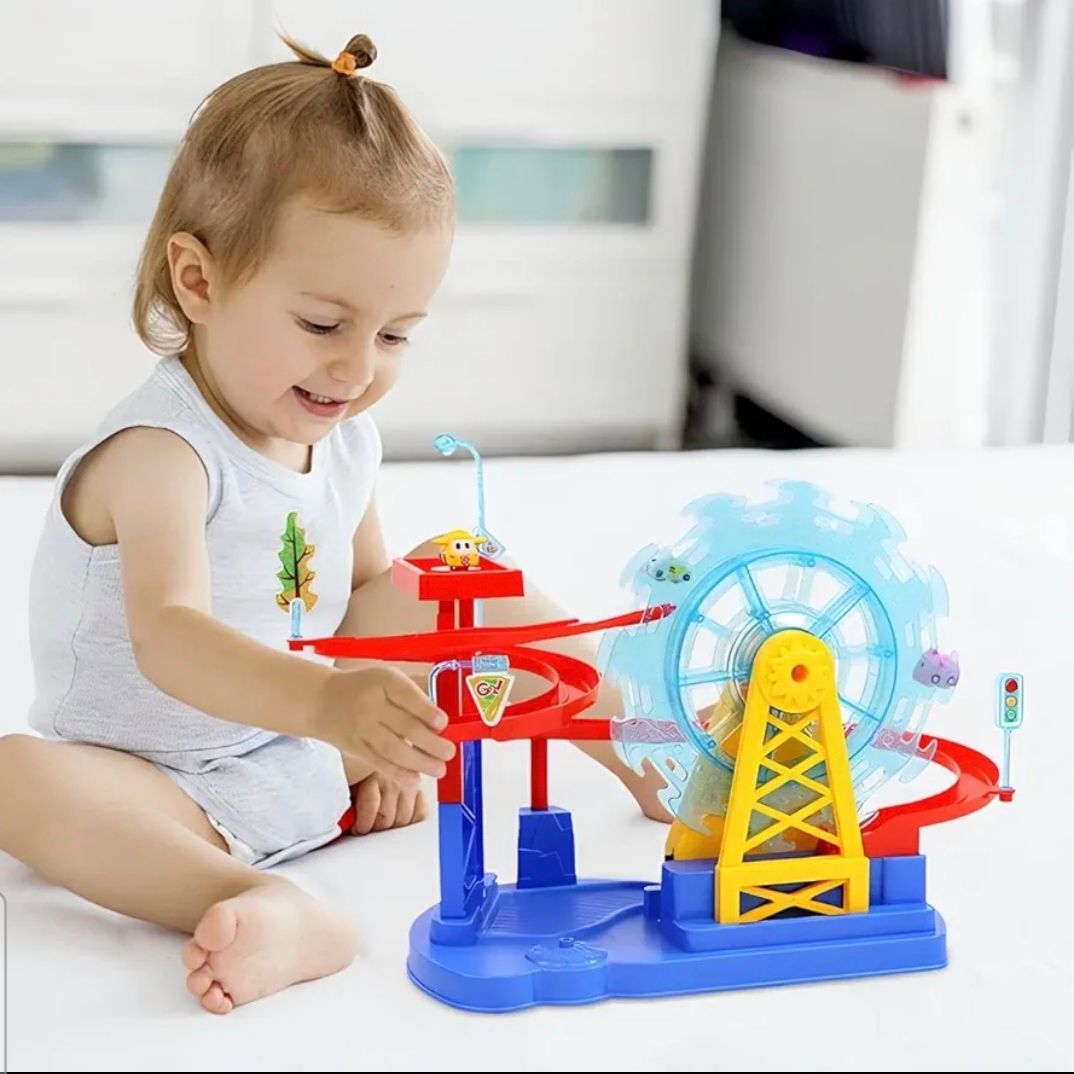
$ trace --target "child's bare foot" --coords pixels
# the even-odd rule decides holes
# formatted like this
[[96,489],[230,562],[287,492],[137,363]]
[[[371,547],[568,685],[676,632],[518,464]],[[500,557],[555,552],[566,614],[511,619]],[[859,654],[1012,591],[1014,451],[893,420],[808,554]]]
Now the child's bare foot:
[[664,823],[671,823],[673,819],[672,815],[664,806],[658,797],[659,791],[666,786],[666,781],[660,777],[650,765],[646,764],[646,775],[639,776],[631,770],[621,773],[620,777],[637,802],[646,817]]
[[357,949],[357,935],[352,925],[340,915],[286,881],[258,886],[237,896],[212,905],[203,915],[191,940],[183,947],[182,960],[188,971],[187,988],[210,1013],[227,1014],[235,1006],[255,1000],[299,982],[325,976],[341,970],[353,960]]
[[427,805],[420,787],[414,788],[400,786],[378,772],[374,772],[351,788],[355,818],[351,831],[354,836],[366,835],[371,832],[406,826],[423,821],[427,814]]

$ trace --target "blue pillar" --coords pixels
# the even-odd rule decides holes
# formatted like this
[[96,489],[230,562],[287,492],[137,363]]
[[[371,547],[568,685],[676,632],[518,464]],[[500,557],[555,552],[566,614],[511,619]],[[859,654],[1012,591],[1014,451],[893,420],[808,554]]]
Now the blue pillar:
[[440,903],[439,916],[444,919],[470,917],[479,906],[484,890],[483,810],[481,750],[480,742],[462,743],[461,754],[462,803],[441,803],[439,807]]
[[574,839],[571,813],[567,810],[552,806],[545,810],[521,809],[519,817],[518,862],[518,888],[533,888],[576,884]]

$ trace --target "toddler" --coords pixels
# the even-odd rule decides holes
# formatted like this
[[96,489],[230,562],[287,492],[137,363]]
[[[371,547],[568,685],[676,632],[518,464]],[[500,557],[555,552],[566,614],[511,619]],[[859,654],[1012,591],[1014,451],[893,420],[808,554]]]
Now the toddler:
[[[202,104],[180,146],[143,248],[134,301],[135,328],[160,359],[143,385],[116,407],[59,471],[31,575],[31,638],[36,687],[29,734],[0,738],[0,848],[71,891],[112,910],[190,934],[182,955],[189,991],[214,1013],[347,966],[357,951],[353,924],[268,868],[352,834],[411,824],[426,815],[419,779],[442,776],[455,747],[441,735],[447,720],[402,667],[332,663],[285,650],[290,602],[300,600],[308,636],[418,632],[433,629],[431,612],[393,589],[373,496],[382,447],[369,409],[392,388],[409,341],[446,271],[453,234],[454,194],[449,168],[391,89],[359,73],[376,59],[373,43],[360,34],[332,61],[288,40],[297,59],[249,70],[219,87]],[[639,777],[619,764],[607,742],[582,747],[621,778],[648,816],[661,816],[656,776]],[[538,594],[489,606],[489,624],[564,617]],[[592,714],[611,715],[618,700],[606,690]],[[591,658],[586,641],[575,639],[559,646]]]

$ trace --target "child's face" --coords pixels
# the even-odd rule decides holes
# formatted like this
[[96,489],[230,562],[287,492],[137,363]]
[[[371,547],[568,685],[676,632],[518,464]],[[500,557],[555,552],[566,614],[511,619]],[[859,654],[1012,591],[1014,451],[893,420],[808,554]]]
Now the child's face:
[[418,326],[446,270],[452,238],[450,228],[398,233],[356,216],[322,211],[299,197],[283,207],[275,229],[272,251],[252,279],[223,290],[209,301],[199,328],[198,352],[203,371],[233,417],[253,433],[310,445],[325,436],[336,423],[370,407],[393,386],[411,332]]

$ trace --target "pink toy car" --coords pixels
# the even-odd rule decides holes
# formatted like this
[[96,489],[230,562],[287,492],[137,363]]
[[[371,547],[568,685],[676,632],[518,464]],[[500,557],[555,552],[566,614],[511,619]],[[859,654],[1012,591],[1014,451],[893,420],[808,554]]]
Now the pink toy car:
[[913,673],[914,680],[920,683],[943,689],[953,688],[958,683],[960,675],[959,661],[956,653],[944,654],[933,648],[923,654]]

